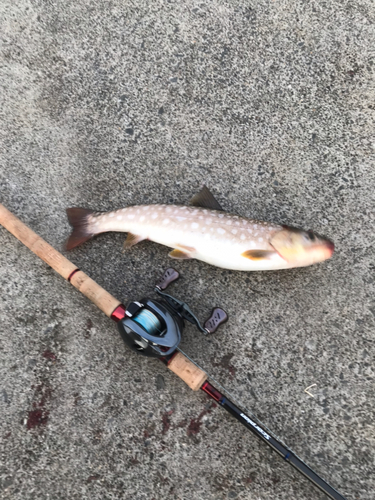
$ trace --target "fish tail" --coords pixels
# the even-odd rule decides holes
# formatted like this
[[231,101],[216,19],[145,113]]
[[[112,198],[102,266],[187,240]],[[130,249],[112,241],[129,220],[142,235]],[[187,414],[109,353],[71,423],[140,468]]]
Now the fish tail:
[[95,212],[91,210],[76,207],[66,209],[68,219],[70,224],[73,228],[72,232],[65,245],[66,250],[70,250],[82,244],[86,241],[93,237],[93,236],[99,232],[92,229],[92,217]]

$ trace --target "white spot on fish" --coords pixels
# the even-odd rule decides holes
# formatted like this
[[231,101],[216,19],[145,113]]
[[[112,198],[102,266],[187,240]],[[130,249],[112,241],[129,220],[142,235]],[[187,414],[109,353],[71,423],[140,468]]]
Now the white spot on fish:
[[167,218],[165,219],[164,219],[162,223],[165,224],[167,224],[171,221]]
[[225,229],[221,228],[220,226],[218,229],[217,227],[217,232],[220,234],[225,234],[226,230],[225,232]]
[[260,243],[263,242],[263,238],[261,236],[258,240]]
[[230,219],[228,219],[226,223],[226,224],[230,226],[232,223]]
[[207,218],[206,221],[207,224],[211,224],[212,223],[212,219],[211,218]]
[[191,224],[191,228],[194,229],[195,229],[199,228],[199,224],[194,222],[194,223]]
[[118,215],[120,216],[117,216],[117,220],[122,220],[122,215]]
[[134,219],[135,215],[132,213],[131,212],[128,216],[129,219]]
[[232,229],[231,233],[232,231],[232,234],[237,234],[237,229]]
[[254,226],[254,229],[257,229],[258,225],[257,227],[257,224],[254,224],[253,228]]
[[113,212],[109,214],[109,217],[112,217],[110,218],[114,217],[114,213]]
[[240,237],[242,239],[240,240],[245,240],[246,238],[245,234],[243,232]]
[[156,219],[158,216],[158,214],[154,212],[151,216],[152,219]]
[[145,220],[145,216],[141,216],[139,220],[141,221],[139,222],[143,222]]
[[179,221],[183,221],[186,220],[186,217],[178,216],[174,217]]
[[235,225],[239,226],[241,224],[239,223],[241,222],[237,221],[236,220]]
[[146,206],[143,206],[142,209],[144,210],[146,210],[150,207]]
[[250,228],[249,227],[247,231],[251,234],[252,234],[252,229]]
[[171,207],[167,207],[166,209],[166,213],[167,211],[168,213],[172,211],[172,208]]
[[224,216],[224,214],[219,214],[218,216],[219,218],[223,218]]

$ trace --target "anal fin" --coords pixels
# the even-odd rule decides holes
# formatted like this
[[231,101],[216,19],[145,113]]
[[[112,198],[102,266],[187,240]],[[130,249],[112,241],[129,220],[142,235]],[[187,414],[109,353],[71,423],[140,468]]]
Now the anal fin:
[[177,249],[172,250],[169,254],[170,257],[175,259],[184,260],[190,259],[192,258],[191,254],[194,249],[189,249],[189,247],[184,248],[183,250]]
[[261,250],[257,250],[253,249],[255,250],[248,250],[242,253],[241,255],[247,259],[255,261],[268,260],[270,259],[277,254],[277,253],[273,251]]
[[137,235],[134,234],[129,232],[126,239],[124,243],[124,249],[126,249],[130,248],[135,245],[141,241],[143,241],[145,238],[143,236]]

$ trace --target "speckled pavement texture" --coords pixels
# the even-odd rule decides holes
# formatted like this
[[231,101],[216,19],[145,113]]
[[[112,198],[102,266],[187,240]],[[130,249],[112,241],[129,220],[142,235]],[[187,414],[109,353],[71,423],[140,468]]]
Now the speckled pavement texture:
[[[374,3],[370,1],[166,1],[3,0],[0,5],[0,201],[60,251],[69,232],[64,208],[77,205],[102,211],[139,203],[187,203],[205,182],[226,210],[254,218],[310,228],[333,239],[337,250],[332,260],[312,267],[278,272],[245,273],[222,270],[197,261],[170,262],[167,248],[146,241],[123,253],[124,234],[106,233],[68,254],[69,258],[112,294],[125,302],[150,294],[160,273],[173,262],[183,276],[170,292],[187,301],[202,320],[216,304],[228,310],[229,322],[215,335],[207,339],[188,326],[181,347],[212,374],[349,500],[374,499],[374,328],[375,324],[374,273],[375,172],[374,167]],[[194,393],[160,363],[128,352],[111,321],[7,232],[0,228],[0,459],[1,499],[248,500],[322,500],[326,497],[202,393]]]

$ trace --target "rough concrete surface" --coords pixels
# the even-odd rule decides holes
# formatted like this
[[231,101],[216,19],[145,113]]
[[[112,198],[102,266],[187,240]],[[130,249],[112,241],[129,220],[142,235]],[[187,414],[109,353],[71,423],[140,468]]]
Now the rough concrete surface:
[[[168,1],[2,0],[0,7],[0,162],[0,201],[60,251],[69,230],[64,208],[77,205],[105,211],[131,204],[168,202],[187,203],[205,182],[228,211],[255,218],[311,228],[333,239],[337,249],[332,260],[315,266],[287,271],[251,273],[225,271],[197,261],[170,262],[167,248],[146,241],[123,253],[124,234],[106,233],[69,253],[69,258],[106,289],[124,302],[150,294],[161,271],[173,263],[183,276],[170,292],[187,301],[202,320],[216,304],[228,310],[230,321],[215,335],[207,339],[188,326],[181,347],[240,398],[260,419],[348,499],[372,500],[375,492],[374,465],[374,220],[375,183],[374,162],[374,3],[370,0],[262,1]],[[193,393],[158,361],[146,359],[128,351],[110,320],[6,231],[0,228],[1,337],[0,392],[0,459],[1,499],[50,499],[311,500],[327,498],[202,393]],[[310,385],[313,397],[303,392]]]

